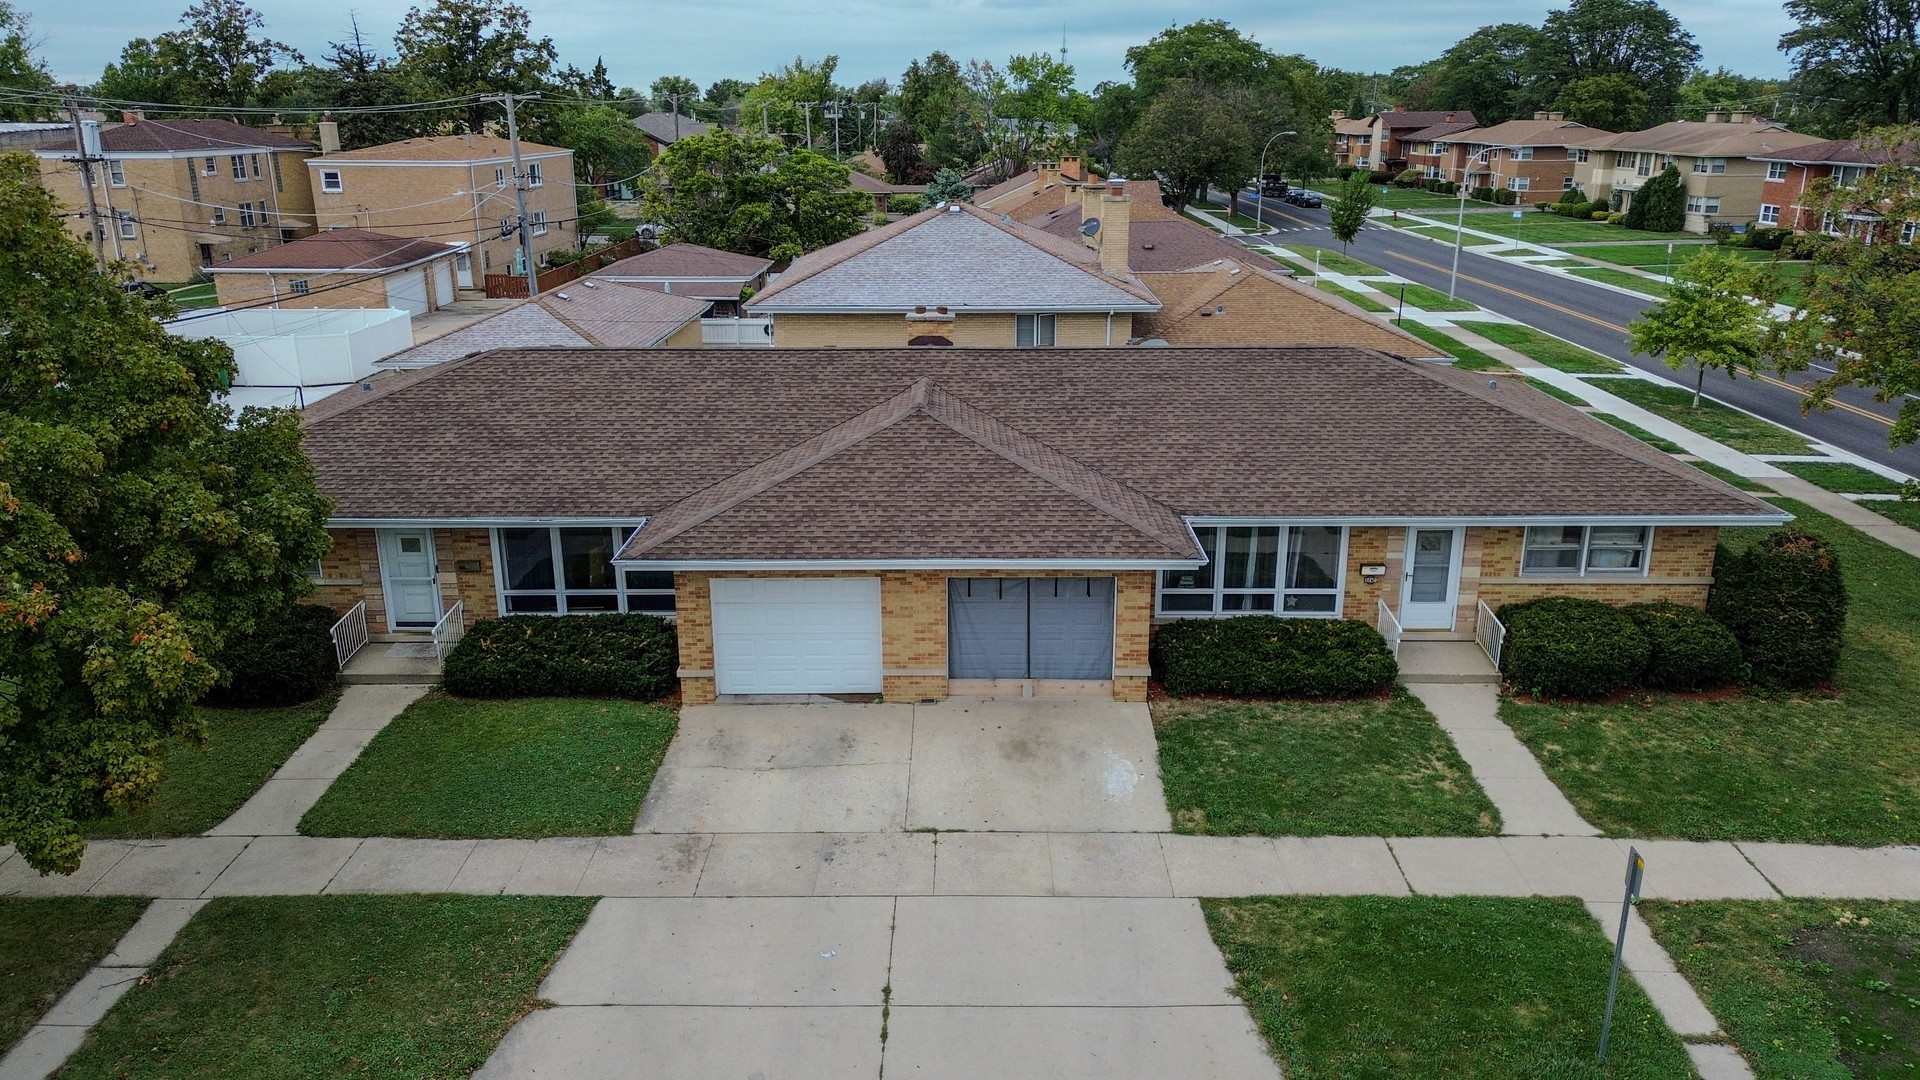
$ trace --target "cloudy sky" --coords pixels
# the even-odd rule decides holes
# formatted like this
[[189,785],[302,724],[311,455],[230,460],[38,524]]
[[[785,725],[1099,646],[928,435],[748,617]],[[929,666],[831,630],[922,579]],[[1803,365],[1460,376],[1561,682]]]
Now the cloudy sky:
[[[1554,4],[1527,0],[1370,0],[1362,17],[1352,5],[1325,2],[1261,3],[1230,7],[1175,0],[891,0],[704,0],[700,3],[638,3],[633,0],[520,0],[532,13],[536,32],[553,37],[563,61],[586,67],[603,55],[616,84],[644,86],[661,73],[686,74],[704,85],[725,75],[749,79],[796,56],[840,55],[840,82],[858,82],[877,75],[895,81],[909,60],[940,48],[960,59],[1059,49],[1062,30],[1082,88],[1124,77],[1123,52],[1172,23],[1223,17],[1278,51],[1303,53],[1326,65],[1374,71],[1428,59],[1478,26],[1501,21],[1539,21]],[[14,0],[32,14],[44,56],[58,80],[92,82],[128,38],[167,32],[189,0]],[[1789,25],[1777,0],[1668,0],[1667,6],[1692,31],[1705,52],[1704,63],[1758,76],[1783,77],[1788,68],[1775,43]],[[387,47],[408,3],[370,0],[341,5],[299,0],[251,0],[267,19],[269,35],[315,56],[344,35],[352,9],[368,36]]]

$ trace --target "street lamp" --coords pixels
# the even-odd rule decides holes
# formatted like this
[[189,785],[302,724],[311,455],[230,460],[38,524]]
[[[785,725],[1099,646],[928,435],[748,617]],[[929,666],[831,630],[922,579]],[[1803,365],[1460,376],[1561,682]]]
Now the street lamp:
[[1264,166],[1266,154],[1273,141],[1281,137],[1296,136],[1300,133],[1294,129],[1275,133],[1266,142],[1262,149],[1258,174],[1255,181],[1256,193],[1256,211],[1255,220],[1264,230],[1267,226],[1264,217],[1264,207],[1263,203],[1265,170]]
[[1453,257],[1448,296],[1450,300],[1455,298],[1460,255],[1463,243],[1464,207],[1468,191],[1467,181],[1469,177],[1471,163],[1484,155],[1513,147],[1506,144],[1489,145],[1468,157],[1462,168],[1462,178],[1458,192],[1458,207],[1456,221],[1456,247]]

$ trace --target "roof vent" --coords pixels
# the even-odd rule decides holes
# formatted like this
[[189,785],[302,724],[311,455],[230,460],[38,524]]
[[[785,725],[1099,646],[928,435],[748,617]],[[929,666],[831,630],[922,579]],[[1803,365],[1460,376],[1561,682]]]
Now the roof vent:
[[948,213],[956,214],[961,212],[961,205],[957,202],[949,205],[947,209]]
[[1498,389],[1499,385],[1496,379],[1490,379],[1488,383],[1488,389]]
[[1010,213],[1003,213],[1001,219],[1004,224],[1012,224],[1013,220]]
[[1215,307],[1216,314],[1224,314],[1224,303]]
[[1236,275],[1241,272],[1241,268],[1236,267],[1228,271],[1230,277],[1231,276]]
[[555,294],[556,298],[563,300],[570,300],[571,298],[568,293],[562,291]]
[[582,281],[582,287],[589,289],[597,289],[598,285],[591,281]]
[[1213,311],[1209,309],[1203,309],[1199,311],[1200,317],[1210,317],[1214,315]]
[[1155,244],[1151,242],[1142,243],[1142,250],[1155,250]]

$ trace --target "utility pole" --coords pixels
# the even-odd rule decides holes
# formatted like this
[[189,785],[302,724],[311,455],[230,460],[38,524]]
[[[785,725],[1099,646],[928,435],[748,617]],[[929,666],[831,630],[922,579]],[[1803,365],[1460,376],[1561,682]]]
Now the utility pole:
[[810,116],[811,118],[811,108],[814,103],[801,103],[805,112],[805,127],[807,147],[810,151],[813,146],[812,142]]
[[90,156],[84,135],[77,97],[70,92],[65,104],[70,116],[89,222],[89,229],[96,255],[96,264],[99,271],[104,272],[106,267],[105,249],[100,216],[96,202]]
[[526,179],[523,169],[517,131],[516,106],[519,101],[538,99],[538,94],[519,95],[508,93],[488,98],[502,104],[506,113],[511,150],[513,174],[519,218],[518,223],[522,249],[526,262],[525,268],[530,297],[538,293],[538,272],[532,249],[532,230],[526,200]]

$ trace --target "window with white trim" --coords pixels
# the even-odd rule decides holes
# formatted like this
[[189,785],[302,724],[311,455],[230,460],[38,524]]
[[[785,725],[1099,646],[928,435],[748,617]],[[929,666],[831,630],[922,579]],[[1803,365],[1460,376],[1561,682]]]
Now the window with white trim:
[[254,228],[257,223],[252,202],[241,202],[239,206],[240,228]]
[[1652,153],[1639,153],[1637,157],[1635,167],[1637,176],[1646,177],[1651,176],[1654,156]]
[[258,154],[250,154],[251,172],[251,179],[261,179],[263,175],[260,158]]
[[328,193],[341,193],[344,189],[342,173],[338,170],[323,170],[320,173],[322,191]]
[[132,239],[136,237],[135,218],[133,212],[128,210],[117,210],[116,215],[118,226],[118,234],[121,239]]
[[1346,536],[1344,526],[1197,526],[1194,531],[1209,559],[1199,568],[1161,571],[1157,611],[1168,616],[1198,616],[1264,613],[1308,617],[1337,617],[1340,613]]
[[1695,158],[1693,164],[1692,171],[1701,174],[1724,174],[1726,170],[1726,158],[1721,157],[1717,158]]
[[217,160],[214,156],[206,156],[203,161],[202,175],[210,177],[218,174]]
[[545,236],[548,232],[547,215],[545,210],[537,210],[530,213],[529,219],[534,236]]
[[1561,575],[1565,576],[1646,574],[1651,528],[1646,526],[1539,526],[1526,528],[1520,572],[1524,575]]
[[127,181],[123,163],[115,159],[109,159],[106,163],[110,185],[117,187],[127,187]]
[[226,224],[226,208],[223,206],[213,206],[212,210],[211,223],[215,225],[222,225]]
[[1534,159],[1534,147],[1527,146],[1509,148],[1508,153],[1509,159],[1515,161],[1529,161]]
[[541,162],[536,161],[527,163],[527,172],[529,187],[537,188],[543,185],[544,180]]
[[1850,165],[1846,166],[1834,166],[1832,177],[1836,186],[1843,189],[1857,186],[1860,181],[1865,178],[1869,170],[1867,166]]
[[1718,214],[1720,209],[1720,199],[1716,196],[1688,196],[1686,203],[1687,212],[1708,215]]
[[611,561],[634,527],[585,526],[505,528],[493,529],[495,556],[500,575],[502,611],[508,614],[593,614],[625,611],[670,616],[674,613],[673,575],[670,571],[618,570]]
[[292,279],[289,283],[290,291],[295,295],[307,295],[310,291],[310,279]]
[[244,155],[230,155],[229,159],[232,178],[237,182],[244,182],[248,179],[245,159]]
[[1920,238],[1920,221],[1909,220],[1903,223],[1900,234],[1902,243],[1913,244]]
[[494,181],[497,189],[505,188],[506,184],[506,171],[504,167],[496,167],[494,170],[495,176]]
[[1562,190],[1565,191],[1572,190],[1575,185],[1574,178],[1570,175],[1563,177]]
[[1767,225],[1778,225],[1780,218],[1780,212],[1781,208],[1777,205],[1767,204],[1762,204],[1759,209],[1758,219],[1760,223]]
[[1520,192],[1528,191],[1530,188],[1530,178],[1523,176],[1515,176],[1507,178],[1507,189],[1511,191]]
[[1051,347],[1057,344],[1057,316],[1053,314],[1018,314],[1016,318],[1016,347]]
[[1766,178],[1767,182],[1780,182],[1786,180],[1788,165],[1784,162],[1769,162],[1767,166]]
[[1588,149],[1580,148],[1569,148],[1567,152],[1569,160],[1579,163],[1588,163],[1590,159],[1590,153]]

